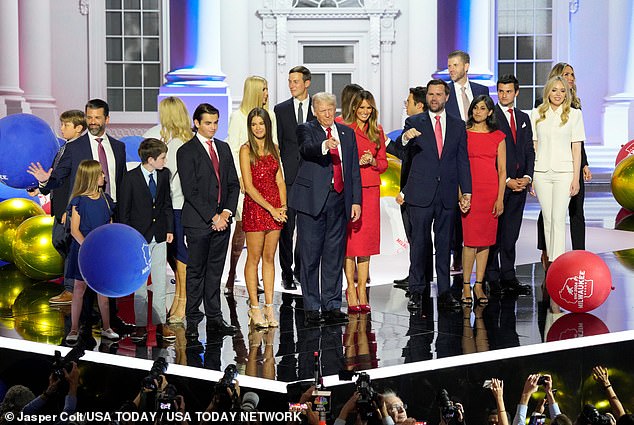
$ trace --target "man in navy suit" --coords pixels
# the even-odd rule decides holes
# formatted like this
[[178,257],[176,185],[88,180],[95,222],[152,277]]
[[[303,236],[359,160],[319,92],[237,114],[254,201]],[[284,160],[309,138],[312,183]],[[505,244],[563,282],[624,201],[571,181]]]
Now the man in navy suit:
[[[106,127],[109,122],[109,105],[101,99],[93,99],[88,101],[85,107],[85,115],[88,126],[88,132],[71,143],[67,144],[64,152],[55,168],[47,171],[43,169],[39,163],[30,165],[28,172],[35,176],[40,183],[39,188],[45,190],[52,190],[58,188],[68,182],[70,190],[66,196],[70,197],[73,188],[78,167],[83,160],[96,160],[100,162],[106,181],[104,190],[117,202],[117,193],[121,186],[126,169],[126,161],[125,144],[106,133]],[[112,328],[120,334],[124,333],[126,325],[117,315],[116,300],[110,297],[110,311]],[[85,299],[85,305],[91,305],[94,297],[94,292],[88,290]],[[90,309],[82,309],[83,321],[88,320]],[[90,333],[90,326],[81,328],[86,328]],[[115,219],[117,213],[115,208]]]
[[520,294],[530,294],[530,287],[520,284],[515,273],[516,243],[518,239],[528,190],[532,180],[535,158],[535,153],[533,143],[533,135],[529,115],[514,107],[514,102],[519,92],[519,83],[515,75],[504,75],[497,80],[498,103],[495,108],[496,120],[500,130],[506,134],[507,177],[504,198],[504,213],[498,219],[497,242],[490,249],[485,277],[489,284],[492,291]]
[[[277,124],[277,133],[281,159],[288,194],[290,193],[296,176],[300,161],[299,148],[297,138],[297,126],[314,118],[311,109],[311,100],[308,94],[308,89],[311,82],[311,72],[305,66],[296,66],[289,71],[288,84],[292,97],[274,107]],[[282,271],[282,284],[285,289],[292,290],[296,289],[301,273],[300,248],[296,243],[293,251],[293,238],[295,230],[296,211],[290,207],[287,211],[287,220],[280,234],[279,247],[279,258]],[[293,271],[293,262],[295,266]]]
[[[430,80],[427,85],[427,99],[428,112],[415,115],[406,119],[402,140],[402,144],[413,143],[420,149],[412,156],[412,162],[406,186],[402,190],[412,228],[412,240],[410,246],[410,277],[409,282],[410,300],[407,307],[413,310],[421,310],[423,303],[423,295],[426,285],[424,277],[427,252],[432,248],[429,244],[432,221],[434,227],[436,255],[436,267],[439,301],[439,306],[450,309],[461,306],[450,292],[449,277],[450,243],[456,208],[459,202],[463,212],[469,209],[471,197],[471,176],[467,149],[465,124],[461,119],[447,113],[445,107],[449,93],[449,86],[443,80]],[[458,199],[459,187],[463,195]]]
[[[468,118],[468,111],[470,104],[476,96],[489,94],[488,87],[469,81],[467,74],[470,66],[470,58],[469,54],[463,51],[458,50],[451,52],[448,56],[448,70],[451,80],[449,84],[450,92],[446,107],[447,113],[460,118],[466,122]],[[463,241],[461,216],[457,210],[454,225],[454,233],[452,242],[453,260],[453,269],[457,271],[462,269],[462,249]]]
[[347,220],[357,221],[361,213],[361,183],[358,152],[354,131],[348,127],[334,122],[336,103],[335,95],[323,92],[313,95],[313,113],[317,119],[297,126],[297,137],[301,158],[298,171],[290,193],[289,207],[297,209],[298,240],[306,249],[301,249],[301,285],[304,303],[306,325],[318,324],[324,321],[332,323],[342,323],[347,321],[347,315],[341,311],[342,271],[345,249]]

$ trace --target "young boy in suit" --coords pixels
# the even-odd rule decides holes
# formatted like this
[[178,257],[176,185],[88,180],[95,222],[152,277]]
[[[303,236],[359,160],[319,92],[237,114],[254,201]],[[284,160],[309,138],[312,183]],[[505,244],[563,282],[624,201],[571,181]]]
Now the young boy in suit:
[[157,338],[169,342],[176,340],[175,334],[166,323],[166,287],[167,283],[166,274],[167,244],[173,240],[173,215],[170,191],[170,170],[165,168],[167,145],[159,140],[151,138],[141,142],[138,151],[142,164],[127,172],[120,190],[119,208],[120,222],[136,229],[144,236],[150,247],[151,259],[151,286],[143,285],[135,292],[134,301],[136,328],[131,338],[133,342],[139,343],[144,341],[147,336],[148,302],[148,289],[152,291],[152,323],[156,325]]

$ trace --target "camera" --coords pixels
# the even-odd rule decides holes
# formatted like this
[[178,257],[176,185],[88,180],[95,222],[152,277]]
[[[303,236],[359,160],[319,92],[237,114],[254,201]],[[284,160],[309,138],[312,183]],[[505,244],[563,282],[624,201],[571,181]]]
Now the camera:
[[538,378],[537,385],[543,386],[547,381],[547,380],[546,376],[541,376]]
[[[223,376],[216,384],[214,390],[214,397],[216,397],[218,402],[218,411],[233,411],[239,409],[239,400],[237,392],[235,390],[235,380],[237,379],[238,373],[237,368],[235,364],[230,364],[225,368]],[[228,388],[231,391],[227,391]]]
[[579,417],[578,423],[585,425],[610,425],[611,422],[609,417],[605,414],[601,414],[593,405],[585,404],[583,408],[582,412]]
[[370,376],[365,372],[339,371],[339,380],[351,380],[354,375],[358,377],[355,384],[356,390],[359,394],[359,397],[356,403],[357,409],[362,420],[366,420],[374,416],[376,407],[374,405],[378,403],[378,393],[372,385]]
[[154,362],[150,370],[148,375],[143,379],[142,384],[143,388],[153,391],[157,391],[157,383],[160,388],[162,381],[161,375],[163,375],[167,372],[168,364],[164,357],[158,357]]
[[84,349],[78,346],[73,348],[63,357],[61,356],[61,352],[55,349],[54,356],[52,367],[52,372],[57,379],[62,380],[65,378],[64,370],[69,373],[72,369],[72,362],[78,363],[78,361],[85,353]]
[[163,391],[158,394],[156,398],[156,411],[161,412],[169,412],[176,411],[178,408],[176,401],[177,397],[177,390],[175,386],[171,384],[168,384]]
[[447,421],[455,416],[457,412],[457,408],[451,400],[446,389],[442,389],[439,393],[437,398],[438,402],[441,412],[442,417]]

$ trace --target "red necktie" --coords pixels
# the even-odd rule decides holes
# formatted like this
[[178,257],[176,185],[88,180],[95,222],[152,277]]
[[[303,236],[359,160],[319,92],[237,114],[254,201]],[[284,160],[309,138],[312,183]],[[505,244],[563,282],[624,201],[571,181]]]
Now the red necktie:
[[513,108],[509,108],[508,111],[510,115],[510,123],[511,131],[514,141],[515,144],[517,140],[516,130],[516,126],[513,112]]
[[217,154],[213,148],[213,144],[212,140],[207,140],[206,142],[208,146],[211,159],[215,174],[217,178],[218,186],[218,190],[217,201],[220,205],[221,195],[221,184],[219,170],[219,160]]
[[443,145],[443,141],[442,130],[440,120],[441,117],[438,115],[435,116],[436,121],[434,130],[437,146],[439,159],[441,157]]
[[[338,149],[334,148],[335,149],[329,149],[329,151],[333,165],[333,186],[336,192],[341,193],[344,188],[342,171],[341,160]],[[326,129],[327,135],[327,139],[330,139],[332,136],[331,129],[330,127]]]
[[110,195],[111,194],[110,187],[110,181],[108,167],[108,162],[104,147],[102,143],[103,139],[101,138],[96,138],[98,145],[98,155],[99,161],[101,165],[102,171],[104,173],[105,183],[105,192]]

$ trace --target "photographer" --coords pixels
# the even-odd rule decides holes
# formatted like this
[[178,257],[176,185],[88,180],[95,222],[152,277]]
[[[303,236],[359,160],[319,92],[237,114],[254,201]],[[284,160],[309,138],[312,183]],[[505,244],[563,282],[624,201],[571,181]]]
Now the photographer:
[[455,403],[450,399],[448,394],[446,390],[442,389],[438,395],[438,400],[440,412],[440,425],[447,425],[451,423],[464,424],[464,409],[461,403]]
[[[46,390],[39,396],[33,400],[22,409],[22,413],[26,415],[36,415],[40,413],[51,399],[55,398],[64,382],[68,383],[68,391],[65,397],[64,406],[62,412],[66,413],[70,415],[76,411],[77,399],[77,390],[79,383],[79,371],[75,362],[71,362],[72,367],[69,373],[64,367],[61,370],[64,376],[64,381],[54,372],[49,375],[49,384]],[[66,421],[59,421],[58,424],[66,423]]]
[[[228,365],[224,372],[224,376],[216,383],[210,403],[204,412],[221,412],[240,411],[240,389],[239,384],[236,378],[238,373],[235,365]],[[201,421],[200,424],[209,423],[208,421]]]
[[12,416],[6,414],[13,414],[14,417],[17,417],[24,407],[26,405],[32,401],[35,397],[32,391],[28,388],[22,385],[14,385],[9,388],[0,404],[0,425],[10,424],[13,421],[6,419]]
[[408,423],[410,422],[413,423],[417,421],[413,418],[408,418],[407,411],[406,412],[407,405],[399,398],[395,392],[388,390],[382,394],[383,405],[385,408],[386,413],[390,416],[394,423],[399,424]]
[[593,377],[596,382],[602,386],[605,391],[612,409],[612,413],[617,420],[622,417],[626,413],[613,388],[609,380],[608,375],[608,368],[601,366],[595,366],[593,369]]
[[[372,414],[364,416],[359,408],[360,393],[355,391],[342,408],[337,418],[334,423],[334,425],[345,425],[349,416],[353,414],[355,415],[354,424],[371,424],[394,425],[393,417],[389,414],[389,410],[383,396],[379,395],[376,400],[372,400],[372,407],[371,405]],[[406,420],[399,423],[410,423]],[[401,401],[401,408],[403,406]]]
[[[540,384],[543,385],[546,395],[546,401],[548,402],[550,418],[554,419],[561,414],[558,404],[556,403],[554,393],[552,387],[552,379],[550,375],[530,374],[527,379],[524,386],[523,391],[516,409],[516,414],[513,420],[513,425],[525,424],[527,411],[528,411],[528,403],[532,394],[536,392]],[[560,418],[560,422],[565,422],[564,418]]]

